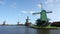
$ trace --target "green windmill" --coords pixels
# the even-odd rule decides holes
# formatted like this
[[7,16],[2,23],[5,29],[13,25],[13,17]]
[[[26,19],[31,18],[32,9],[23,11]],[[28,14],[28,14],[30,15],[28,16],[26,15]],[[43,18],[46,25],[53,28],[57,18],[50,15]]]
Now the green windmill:
[[41,9],[42,9],[41,12],[37,13],[33,13],[33,15],[36,14],[40,14],[40,19],[35,20],[37,21],[37,26],[47,26],[49,23],[49,19],[47,17],[47,13],[52,13],[52,11],[48,12],[45,12],[47,11],[42,8],[42,4],[41,5]]

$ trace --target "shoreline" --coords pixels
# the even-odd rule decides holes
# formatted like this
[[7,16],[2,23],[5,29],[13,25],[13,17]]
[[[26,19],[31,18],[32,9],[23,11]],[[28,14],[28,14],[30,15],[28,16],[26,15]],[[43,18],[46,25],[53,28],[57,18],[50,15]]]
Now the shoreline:
[[60,27],[42,27],[32,26],[29,28],[40,29],[59,29]]

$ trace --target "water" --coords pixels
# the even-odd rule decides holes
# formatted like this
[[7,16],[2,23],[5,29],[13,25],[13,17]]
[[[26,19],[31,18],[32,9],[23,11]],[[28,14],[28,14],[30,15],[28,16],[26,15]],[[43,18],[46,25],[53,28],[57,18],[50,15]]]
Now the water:
[[0,34],[60,34],[60,29],[38,29],[28,28],[24,26],[0,26]]

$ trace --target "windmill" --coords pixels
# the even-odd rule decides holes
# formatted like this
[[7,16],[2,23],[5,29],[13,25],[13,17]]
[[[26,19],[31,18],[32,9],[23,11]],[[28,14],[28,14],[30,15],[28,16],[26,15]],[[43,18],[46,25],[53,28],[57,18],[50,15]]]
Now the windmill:
[[44,26],[48,25],[49,21],[49,19],[47,17],[47,13],[52,13],[52,11],[48,12],[45,12],[47,11],[42,8],[43,6],[41,2],[41,12],[35,13],[33,13],[33,15],[38,14],[40,14],[40,19],[37,20],[38,24],[37,22],[37,26]]
[[18,27],[20,25],[18,20],[17,25]]
[[30,20],[29,17],[28,15],[25,23],[25,26],[28,26],[29,20]]
[[4,21],[2,25],[5,25],[6,21]]

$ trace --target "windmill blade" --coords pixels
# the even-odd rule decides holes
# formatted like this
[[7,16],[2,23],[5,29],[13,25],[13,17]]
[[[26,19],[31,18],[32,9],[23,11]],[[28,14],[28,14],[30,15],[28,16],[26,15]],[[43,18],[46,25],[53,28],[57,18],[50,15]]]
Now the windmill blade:
[[38,14],[40,14],[40,12],[38,13],[33,13],[33,15]]
[[45,13],[52,13],[52,11],[48,12]]

